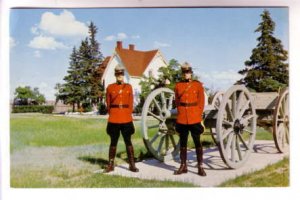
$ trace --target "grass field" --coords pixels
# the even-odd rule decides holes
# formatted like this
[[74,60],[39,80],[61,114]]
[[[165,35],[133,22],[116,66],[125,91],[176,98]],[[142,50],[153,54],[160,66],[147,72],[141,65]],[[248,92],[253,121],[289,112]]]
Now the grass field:
[[[93,187],[194,187],[190,183],[185,183],[166,181],[144,180],[92,173],[107,164],[107,155],[109,143],[109,138],[105,131],[107,120],[98,118],[79,118],[60,116],[37,114],[12,114],[10,122],[10,132],[11,136],[10,140],[11,148],[11,186],[19,188],[51,188],[82,187],[86,188]],[[140,121],[135,121],[136,132],[133,136],[132,141],[135,147],[135,157],[139,160],[143,159],[149,156],[143,143],[140,131]],[[126,162],[127,157],[123,141],[120,137],[118,148],[116,162],[118,164]],[[265,139],[272,139],[272,135],[260,128],[256,138]],[[206,135],[202,137],[202,142],[207,146],[214,146],[210,135]],[[189,147],[194,147],[191,137],[189,140]],[[289,162],[282,164],[285,166]]]

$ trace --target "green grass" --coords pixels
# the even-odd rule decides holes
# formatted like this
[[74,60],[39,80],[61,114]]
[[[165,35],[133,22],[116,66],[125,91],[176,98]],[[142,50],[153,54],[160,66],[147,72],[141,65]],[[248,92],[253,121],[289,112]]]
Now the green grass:
[[143,179],[125,177],[113,175],[98,174],[94,174],[84,170],[72,172],[68,169],[62,168],[53,168],[46,175],[44,171],[38,170],[29,171],[29,172],[12,171],[11,186],[15,188],[136,188],[171,187],[195,187],[193,184],[180,182],[170,181],[145,180]]
[[267,167],[263,169],[256,172],[243,175],[235,179],[231,180],[228,181],[220,185],[220,187],[285,187],[289,186],[289,158],[284,158],[283,160],[275,164],[267,166]]
[[[12,114],[10,122],[11,142],[11,149],[12,151],[20,149],[29,146],[39,147],[44,146],[54,146],[59,147],[72,146],[96,144],[106,143],[107,144],[109,140],[109,136],[107,135],[105,130],[107,121],[103,119],[87,118],[71,118],[59,116],[47,115],[16,115]],[[136,124],[136,132],[133,137],[133,140],[137,140],[140,136],[139,126]]]
[[[10,134],[11,154],[18,152],[27,147],[33,147],[38,149],[44,147],[65,147],[80,146],[85,147],[89,145],[105,146],[107,150],[109,143],[109,137],[105,132],[107,120],[96,118],[77,118],[39,114],[12,114],[10,122]],[[37,167],[31,164],[24,166],[17,165],[11,162],[11,186],[18,188],[44,188],[91,187],[193,187],[193,185],[188,183],[165,181],[146,180],[101,174],[95,174],[91,172],[95,169],[103,168],[107,162],[107,151],[94,154],[82,155],[76,159],[86,162],[89,168],[82,168],[79,166],[61,165],[41,167]],[[132,136],[132,141],[135,147],[135,156],[139,161],[145,158],[152,157],[147,152],[140,133],[140,121],[135,122],[136,133]],[[125,163],[127,157],[123,140],[120,138],[118,145],[118,151],[116,161],[117,164]],[[268,133],[262,129],[258,129],[257,139],[272,139],[272,134]],[[204,135],[200,138],[205,146],[215,146],[210,135]],[[188,146],[193,149],[194,144],[190,135]],[[44,162],[49,162],[46,158]],[[277,170],[272,168],[272,172]],[[272,181],[270,184],[275,185]]]

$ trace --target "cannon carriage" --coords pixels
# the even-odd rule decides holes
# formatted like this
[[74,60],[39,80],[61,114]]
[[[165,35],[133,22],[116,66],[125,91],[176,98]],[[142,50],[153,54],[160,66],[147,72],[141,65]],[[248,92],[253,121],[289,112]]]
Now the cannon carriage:
[[[288,87],[278,92],[251,93],[246,87],[239,85],[234,85],[225,92],[220,92],[216,93],[211,101],[205,105],[203,116],[203,122],[206,128],[210,129],[210,133],[218,148],[222,159],[229,168],[238,168],[244,165],[247,161],[252,151],[256,135],[256,127],[259,126],[272,131],[275,145],[279,152],[288,151],[289,137],[289,96]],[[142,112],[142,129],[141,133],[143,138],[144,143],[149,152],[158,160],[163,161],[172,159],[178,154],[179,148],[179,137],[175,130],[176,118],[177,112],[175,104],[175,94],[170,88],[158,88],[149,94],[144,104]]]

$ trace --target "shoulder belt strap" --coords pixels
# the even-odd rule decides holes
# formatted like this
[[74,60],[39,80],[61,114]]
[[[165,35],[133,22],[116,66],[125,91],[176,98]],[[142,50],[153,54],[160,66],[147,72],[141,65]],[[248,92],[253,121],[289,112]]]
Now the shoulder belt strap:
[[120,94],[122,94],[123,91],[127,84],[124,84],[121,90],[120,89],[118,93],[111,101],[112,104]]
[[179,99],[181,99],[181,98],[187,91],[192,85],[191,83],[190,83],[179,96]]

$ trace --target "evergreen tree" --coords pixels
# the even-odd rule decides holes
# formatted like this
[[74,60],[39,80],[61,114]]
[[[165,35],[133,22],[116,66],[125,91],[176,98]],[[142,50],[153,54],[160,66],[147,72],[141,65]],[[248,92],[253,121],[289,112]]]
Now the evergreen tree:
[[91,103],[94,104],[99,103],[100,97],[103,96],[104,90],[104,89],[101,83],[101,76],[98,70],[99,65],[103,62],[103,56],[100,50],[100,45],[98,41],[96,39],[96,35],[98,30],[96,26],[95,26],[93,22],[91,22],[89,26],[89,42],[91,54],[91,66],[92,70],[90,82],[91,86]]
[[89,36],[82,40],[78,50],[74,47],[72,52],[70,56],[69,68],[68,69],[67,74],[64,78],[65,84],[56,84],[55,89],[59,92],[56,94],[57,100],[63,100],[64,103],[71,104],[73,107],[73,113],[75,110],[75,103],[78,109],[82,107],[86,110],[92,110],[91,105],[98,103],[104,89],[100,82],[100,75],[97,69],[103,60],[102,52],[101,54],[100,49],[100,45],[96,39],[97,27],[91,22],[89,26]]
[[273,22],[269,12],[265,9],[261,15],[262,21],[259,25],[255,32],[259,32],[261,34],[257,39],[258,43],[256,47],[252,50],[252,54],[249,60],[245,61],[246,68],[238,72],[241,74],[246,76],[237,82],[240,84],[244,84],[248,87],[258,92],[276,91],[280,88],[284,87],[288,85],[289,73],[288,64],[284,62],[288,60],[288,53],[283,47],[280,40],[273,36],[275,27],[275,23]]
[[73,112],[75,111],[75,107],[76,103],[79,110],[80,104],[80,103],[84,95],[84,91],[81,86],[83,81],[83,71],[80,66],[79,63],[79,53],[76,48],[77,47],[74,47],[70,56],[69,69],[68,67],[67,73],[68,73],[64,78],[65,83],[61,84],[57,83],[55,89],[59,91],[56,95],[56,101],[61,100],[66,104],[71,104]]

